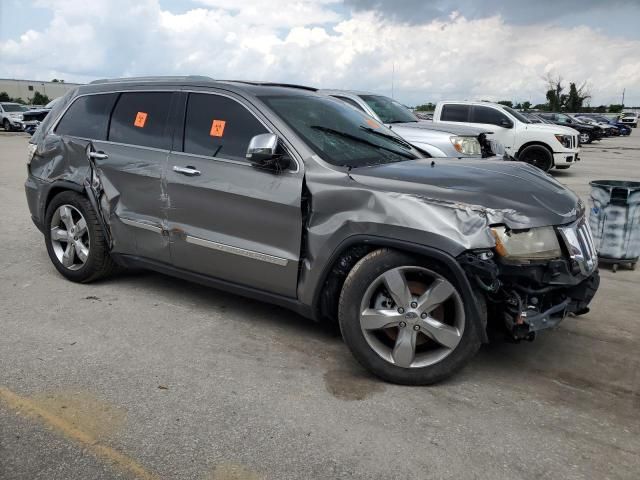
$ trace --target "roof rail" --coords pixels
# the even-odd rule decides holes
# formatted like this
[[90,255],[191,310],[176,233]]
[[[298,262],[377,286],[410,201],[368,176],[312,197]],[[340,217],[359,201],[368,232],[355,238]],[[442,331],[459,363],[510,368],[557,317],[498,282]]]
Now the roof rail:
[[235,83],[239,83],[251,85],[262,86],[282,87],[304,89],[304,90],[315,91],[319,90],[317,88],[308,86],[294,84],[274,82],[251,81],[243,80],[219,80],[220,82]]
[[197,80],[204,81],[214,81],[212,77],[197,75],[190,75],[188,76],[144,76],[138,77],[108,78],[95,80],[89,83],[92,84],[108,84],[115,83],[138,82],[157,82]]

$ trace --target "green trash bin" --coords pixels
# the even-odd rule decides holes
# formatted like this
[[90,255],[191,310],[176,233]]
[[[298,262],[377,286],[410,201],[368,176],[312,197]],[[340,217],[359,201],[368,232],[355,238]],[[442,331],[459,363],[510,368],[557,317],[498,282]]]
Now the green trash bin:
[[602,263],[611,263],[615,272],[618,265],[627,265],[634,269],[640,255],[640,182],[609,180],[596,180],[590,182],[591,188],[590,198],[591,208],[589,221],[598,255]]

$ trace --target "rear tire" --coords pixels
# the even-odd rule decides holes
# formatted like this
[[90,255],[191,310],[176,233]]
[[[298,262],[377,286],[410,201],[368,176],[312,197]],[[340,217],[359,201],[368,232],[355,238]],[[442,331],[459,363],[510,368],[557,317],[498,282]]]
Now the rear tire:
[[546,148],[539,145],[532,145],[523,149],[520,153],[518,160],[528,163],[546,172],[548,172],[554,165],[552,153]]
[[45,217],[45,240],[49,256],[56,269],[67,279],[75,282],[88,283],[109,275],[118,268],[110,257],[107,240],[97,214],[86,197],[76,192],[66,191],[55,196],[51,201],[47,209]]
[[[477,352],[481,343],[480,337],[481,319],[475,318],[474,310],[462,302],[462,296],[454,276],[440,264],[388,249],[381,249],[369,253],[354,266],[344,283],[339,301],[338,313],[340,329],[345,342],[357,360],[373,374],[389,382],[407,385],[427,385],[440,381],[450,376],[467,364]],[[392,294],[389,285],[393,283],[388,277],[397,279],[397,285],[404,285]],[[407,344],[413,352],[405,356]]]

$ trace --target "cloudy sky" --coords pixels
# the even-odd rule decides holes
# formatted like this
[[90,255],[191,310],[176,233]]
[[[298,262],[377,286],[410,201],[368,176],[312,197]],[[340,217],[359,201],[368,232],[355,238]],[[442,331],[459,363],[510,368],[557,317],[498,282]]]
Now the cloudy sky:
[[626,87],[626,105],[640,105],[640,0],[340,0],[0,0],[0,78],[59,79],[82,82],[105,77],[165,74],[204,74],[214,78],[266,80],[305,84],[329,88],[351,88],[390,94],[393,76],[395,98],[409,105],[442,99],[484,99],[540,102],[544,100],[544,77],[550,73],[576,82],[589,81],[593,105],[617,103]]

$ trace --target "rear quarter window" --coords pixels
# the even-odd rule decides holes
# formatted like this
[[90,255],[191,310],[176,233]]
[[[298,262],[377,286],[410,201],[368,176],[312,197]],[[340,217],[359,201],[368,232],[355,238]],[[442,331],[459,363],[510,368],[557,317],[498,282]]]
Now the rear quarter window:
[[169,150],[171,142],[171,133],[168,121],[172,92],[134,92],[132,93],[121,93],[112,115],[109,130],[108,141]]
[[97,94],[79,97],[71,104],[58,124],[56,128],[55,133],[59,135],[65,135],[96,140],[105,140],[107,135],[107,129],[109,120],[109,116],[117,95],[115,94]]
[[468,105],[444,104],[442,108],[440,118],[440,120],[444,121],[459,122],[469,122],[469,116],[470,106]]

